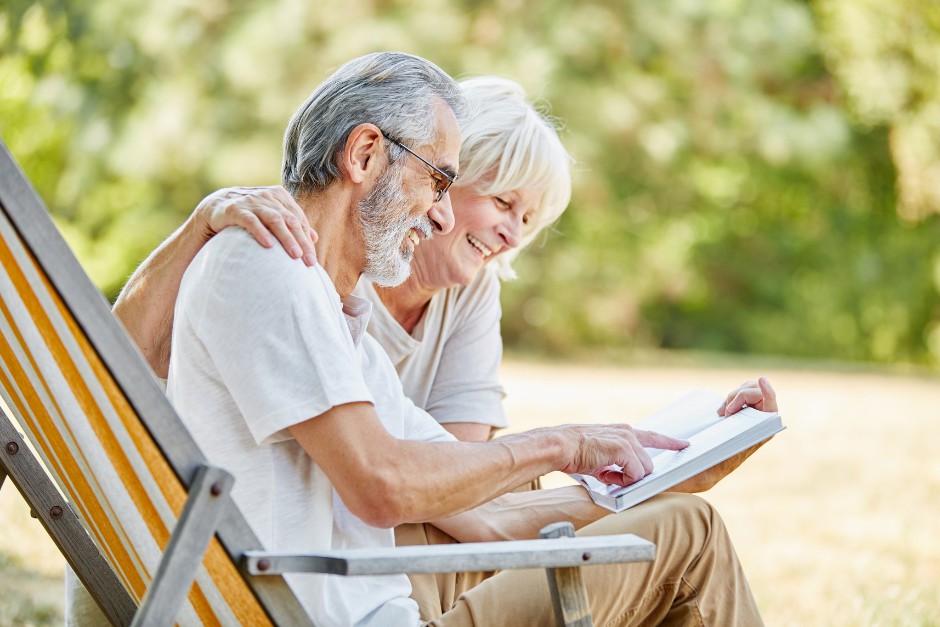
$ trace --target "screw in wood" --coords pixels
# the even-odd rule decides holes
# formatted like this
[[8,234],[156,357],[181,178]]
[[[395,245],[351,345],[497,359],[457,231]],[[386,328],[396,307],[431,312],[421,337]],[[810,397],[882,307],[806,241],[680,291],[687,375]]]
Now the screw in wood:
[[7,453],[10,455],[16,455],[19,449],[19,445],[15,442],[12,441],[7,443],[5,448]]
[[591,558],[591,553],[589,552],[585,552],[582,556],[583,561],[589,561]]
[[220,482],[214,482],[210,487],[210,494],[213,496],[219,496],[222,492],[222,486]]
[[269,560],[265,558],[261,558],[257,563],[257,567],[258,571],[263,572],[270,570],[271,565]]
[[50,516],[55,520],[61,518],[63,514],[63,510],[60,506],[56,505],[50,509]]

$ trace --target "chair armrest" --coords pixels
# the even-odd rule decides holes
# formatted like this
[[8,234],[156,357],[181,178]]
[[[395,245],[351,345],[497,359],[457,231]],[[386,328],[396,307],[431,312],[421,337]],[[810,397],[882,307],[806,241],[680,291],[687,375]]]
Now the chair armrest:
[[255,551],[245,551],[242,560],[243,567],[250,575],[277,575],[302,572],[347,575],[381,575],[407,573],[432,573],[465,572],[528,568],[557,568],[598,564],[652,561],[655,556],[655,544],[631,534],[475,543],[409,546],[369,549],[354,549],[307,553],[294,553]]

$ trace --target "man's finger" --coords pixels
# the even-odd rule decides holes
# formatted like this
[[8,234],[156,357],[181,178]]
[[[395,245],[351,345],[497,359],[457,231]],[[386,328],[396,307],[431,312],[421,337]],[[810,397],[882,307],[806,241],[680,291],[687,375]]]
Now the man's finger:
[[654,448],[666,450],[681,450],[690,445],[688,441],[649,431],[637,430],[633,431],[642,447]]
[[633,482],[627,480],[622,470],[611,467],[607,467],[600,470],[590,473],[589,474],[605,484],[623,486],[629,485]]
[[638,481],[645,477],[648,473],[644,465],[637,456],[630,456],[621,463],[624,480],[624,485],[629,485]]

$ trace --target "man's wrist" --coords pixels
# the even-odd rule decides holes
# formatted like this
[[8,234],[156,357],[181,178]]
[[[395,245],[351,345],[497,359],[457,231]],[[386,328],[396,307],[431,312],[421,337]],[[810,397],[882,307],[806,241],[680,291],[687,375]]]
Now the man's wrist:
[[545,456],[545,461],[551,466],[550,471],[560,470],[568,465],[574,455],[572,441],[569,435],[565,433],[563,427],[546,427],[535,431],[538,435],[539,440],[536,444]]
[[513,465],[522,462],[527,465],[529,470],[538,473],[530,478],[560,469],[567,465],[571,454],[569,450],[568,440],[558,428],[552,427],[534,429],[521,433],[503,436],[490,442],[494,444],[498,444],[505,447]]

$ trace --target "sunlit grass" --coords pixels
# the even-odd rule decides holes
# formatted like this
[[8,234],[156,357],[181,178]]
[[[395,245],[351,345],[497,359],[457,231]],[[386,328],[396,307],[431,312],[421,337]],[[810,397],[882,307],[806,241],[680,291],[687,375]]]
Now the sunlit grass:
[[21,626],[62,625],[63,619],[64,586],[63,581],[64,561],[38,521],[30,517],[29,508],[8,478],[0,489],[0,583],[0,625]]
[[[704,387],[723,393],[745,380],[763,374],[775,385],[787,429],[704,497],[717,506],[727,524],[768,625],[940,625],[940,485],[940,457],[936,453],[940,421],[940,379],[934,377],[775,368],[685,367],[628,368],[546,365],[512,361],[504,368],[510,420],[516,429],[561,422],[634,421],[691,389]],[[552,475],[546,482],[555,485],[569,481],[566,477]]]

